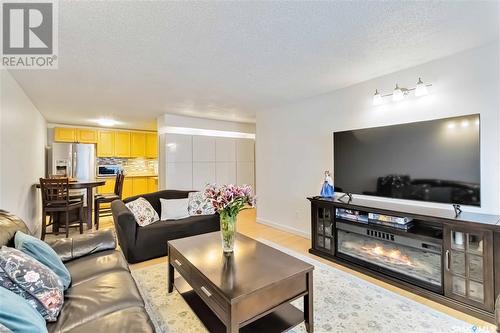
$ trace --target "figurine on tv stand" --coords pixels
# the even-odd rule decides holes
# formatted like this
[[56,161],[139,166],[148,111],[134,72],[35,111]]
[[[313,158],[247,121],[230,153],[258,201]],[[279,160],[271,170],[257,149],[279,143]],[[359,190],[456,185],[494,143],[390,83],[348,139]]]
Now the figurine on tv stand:
[[327,170],[325,173],[324,182],[321,189],[320,196],[324,198],[330,198],[334,197],[334,189],[333,180],[329,171]]

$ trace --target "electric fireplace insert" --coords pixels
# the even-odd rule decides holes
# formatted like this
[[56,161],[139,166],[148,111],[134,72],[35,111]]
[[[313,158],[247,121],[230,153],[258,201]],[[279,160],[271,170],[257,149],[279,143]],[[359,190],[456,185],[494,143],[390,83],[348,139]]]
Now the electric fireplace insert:
[[433,291],[442,292],[443,288],[442,273],[442,245],[440,240],[428,239],[424,240],[409,236],[383,231],[377,228],[373,228],[368,225],[356,225],[352,223],[336,222],[337,234],[337,255],[342,258],[412,283]]

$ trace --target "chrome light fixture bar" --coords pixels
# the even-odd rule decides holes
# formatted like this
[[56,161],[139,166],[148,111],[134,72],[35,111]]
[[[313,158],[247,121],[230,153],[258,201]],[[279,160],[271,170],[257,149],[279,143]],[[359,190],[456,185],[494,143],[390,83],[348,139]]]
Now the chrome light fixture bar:
[[389,94],[382,95],[378,92],[377,88],[373,97],[373,105],[379,105],[383,104],[383,98],[386,97],[392,96],[392,100],[396,102],[396,101],[400,101],[412,91],[415,91],[415,96],[418,97],[428,95],[428,89],[426,88],[432,86],[432,84],[425,84],[420,77],[417,83],[414,88],[408,88],[400,87],[397,83],[393,92]]

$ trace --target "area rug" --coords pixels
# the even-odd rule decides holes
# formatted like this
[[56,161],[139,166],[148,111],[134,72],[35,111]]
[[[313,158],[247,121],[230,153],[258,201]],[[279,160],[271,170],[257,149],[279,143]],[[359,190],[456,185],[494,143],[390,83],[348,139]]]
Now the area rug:
[[[431,308],[320,262],[265,240],[260,241],[307,262],[315,266],[314,275],[314,310],[315,332],[335,332],[414,333],[494,333],[493,327],[477,327]],[[167,269],[165,264],[159,264],[150,267],[134,270],[132,273],[146,302],[147,309],[154,322],[158,332],[178,333],[197,332],[207,332],[203,325],[177,292],[167,294]],[[293,329],[290,333],[306,333],[305,326],[301,324]],[[302,300],[297,300],[294,305],[302,310]]]

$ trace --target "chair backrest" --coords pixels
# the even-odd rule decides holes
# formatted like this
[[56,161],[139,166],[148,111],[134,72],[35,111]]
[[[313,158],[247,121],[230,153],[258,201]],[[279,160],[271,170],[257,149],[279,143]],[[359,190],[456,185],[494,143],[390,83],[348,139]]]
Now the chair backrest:
[[123,173],[121,172],[116,175],[115,187],[114,190],[114,194],[118,195],[120,199],[122,198],[122,194],[124,179],[125,177]]
[[47,205],[56,203],[59,204],[69,204],[69,192],[68,188],[69,184],[69,178],[54,178],[56,179],[48,178],[40,178],[40,185],[42,196],[42,204],[46,207]]

